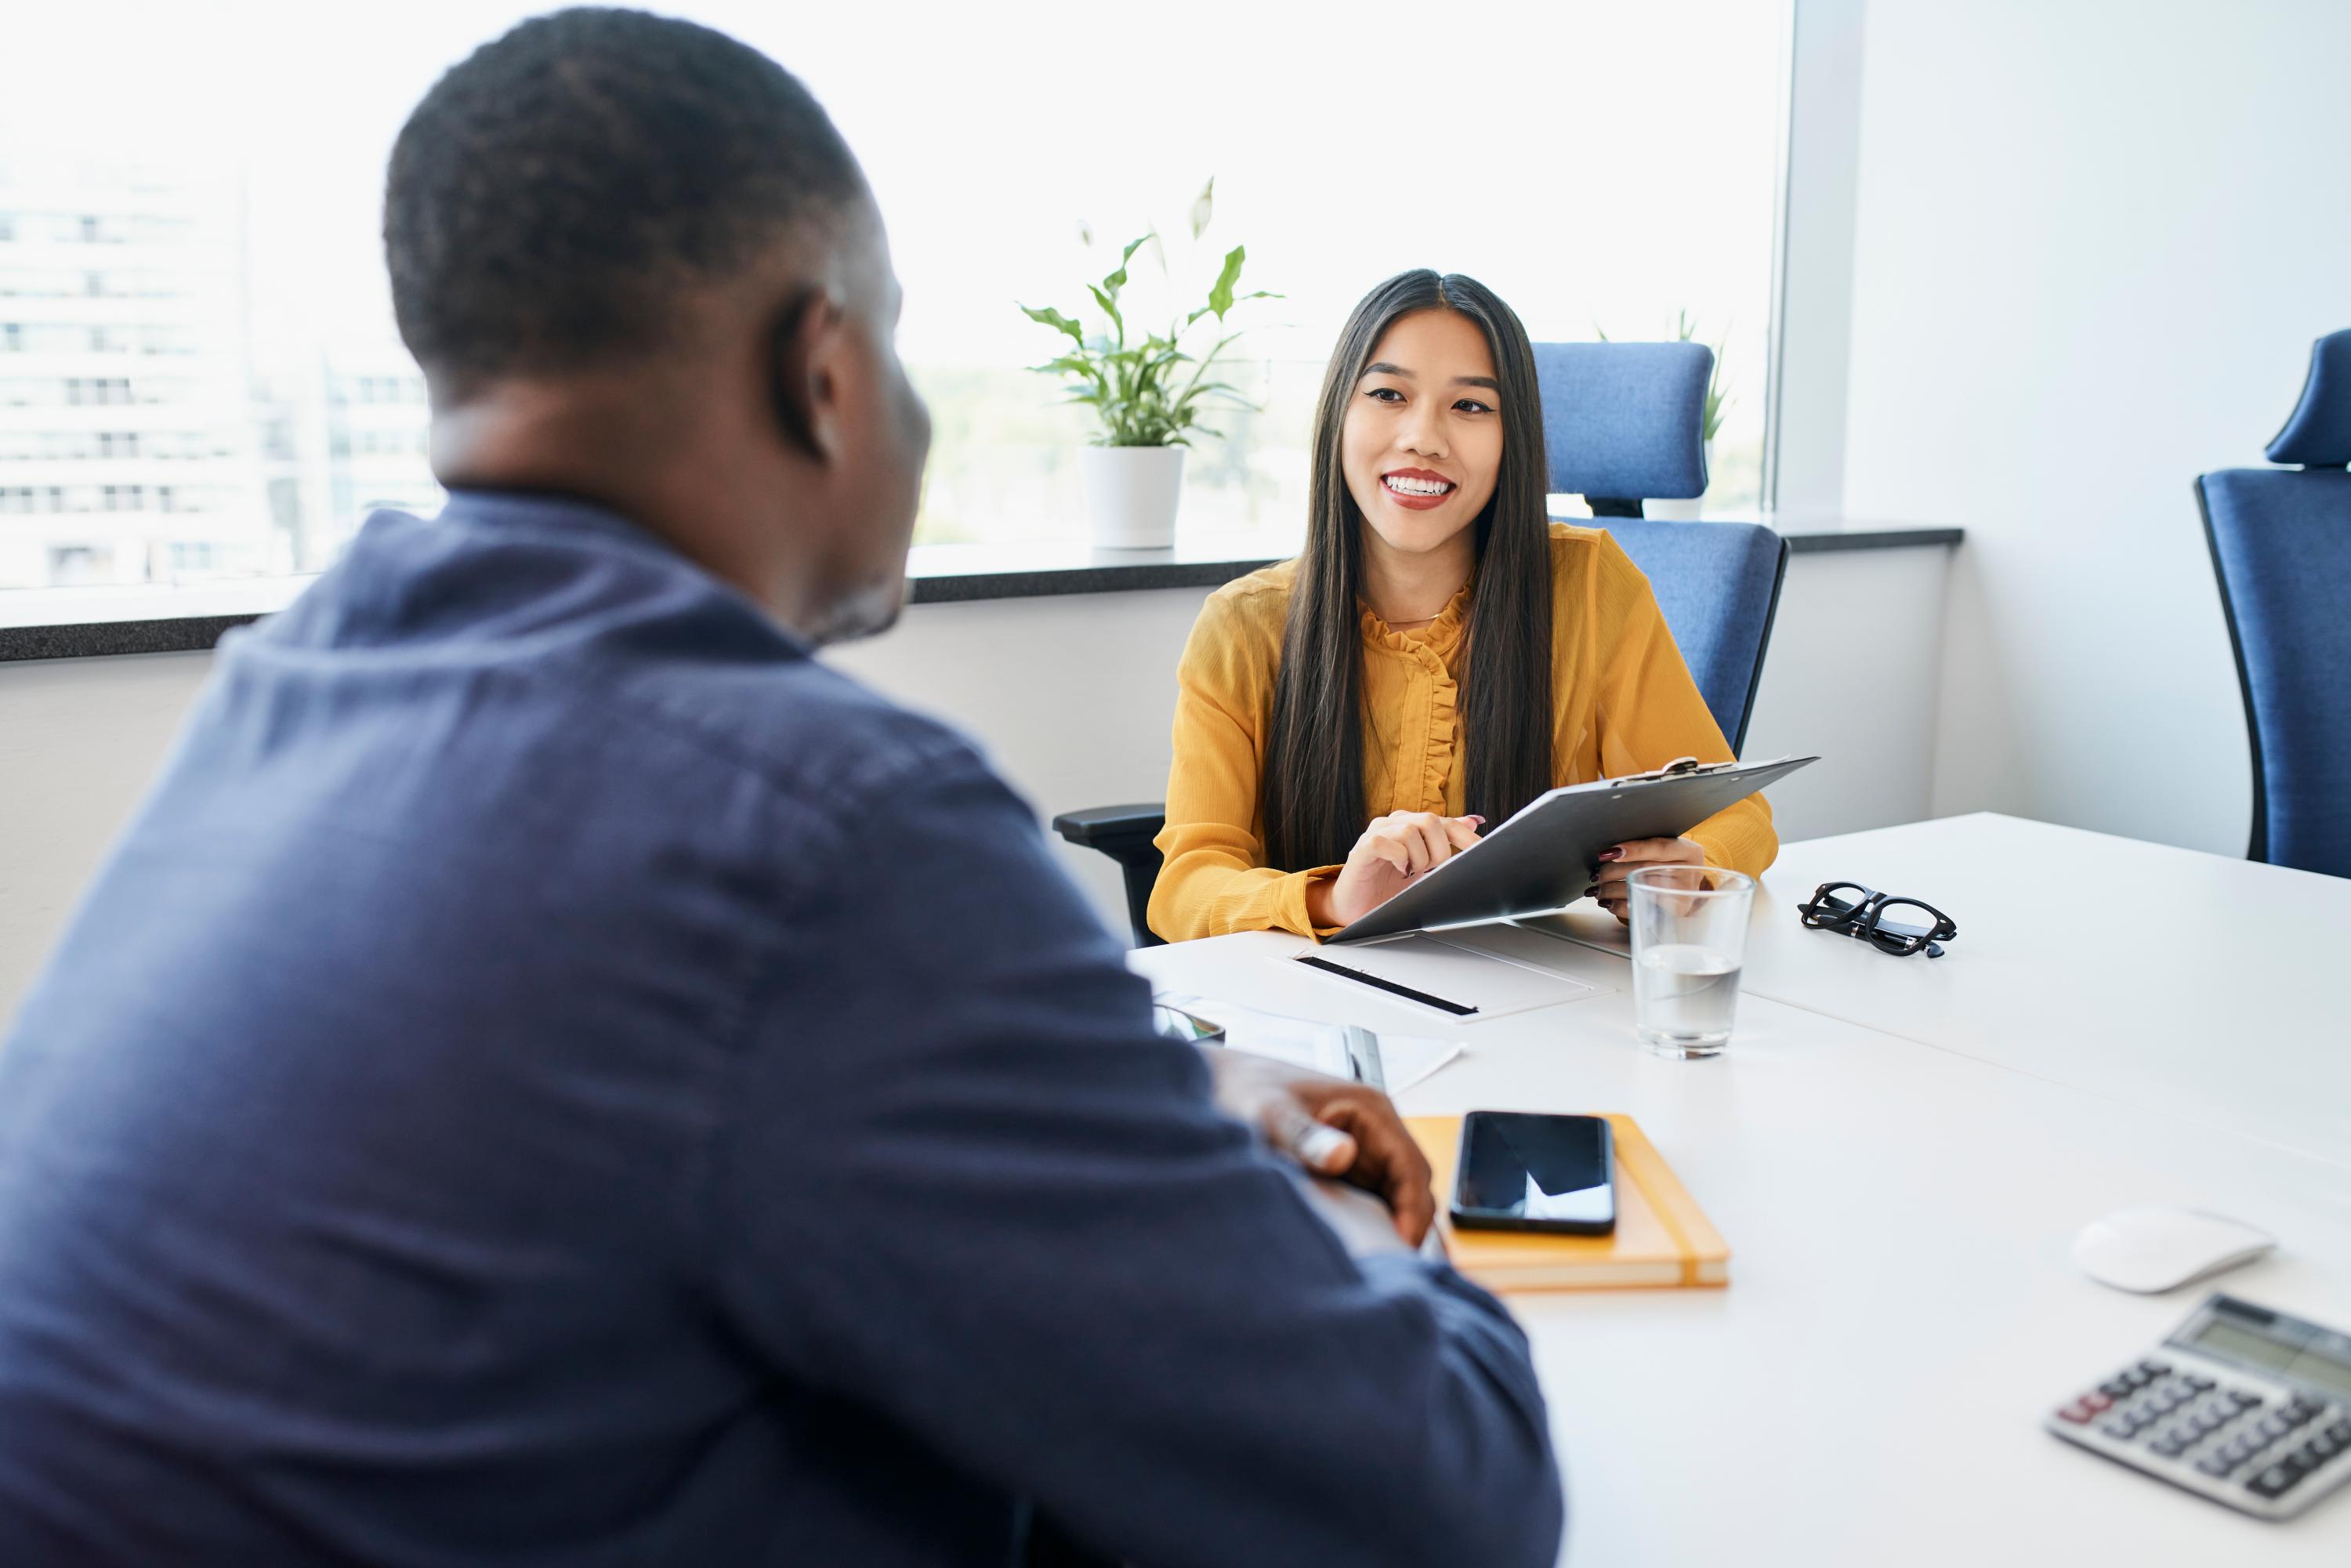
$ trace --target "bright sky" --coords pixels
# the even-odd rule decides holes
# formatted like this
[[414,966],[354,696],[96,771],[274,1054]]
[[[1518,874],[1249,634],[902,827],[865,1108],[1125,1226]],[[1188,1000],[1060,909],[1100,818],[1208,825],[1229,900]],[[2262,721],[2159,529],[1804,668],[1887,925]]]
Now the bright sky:
[[[736,34],[799,72],[835,115],[878,190],[909,298],[901,349],[918,364],[1030,362],[1050,346],[1012,301],[1072,304],[1110,260],[1079,250],[1079,220],[1108,248],[1155,221],[1172,239],[1204,178],[1217,176],[1218,205],[1209,246],[1249,245],[1246,283],[1288,295],[1257,319],[1294,328],[1256,340],[1253,357],[1322,359],[1348,305],[1380,277],[1414,265],[1475,273],[1515,305],[1536,339],[1661,336],[1687,306],[1712,340],[1729,324],[1734,429],[1760,415],[1784,11],[1781,0],[1559,0],[1537,5],[1257,3],[1213,10],[1077,4],[786,5],[768,0],[698,0],[683,12]],[[114,150],[245,175],[263,339],[371,346],[390,329],[376,233],[381,168],[396,128],[438,72],[531,8],[438,0],[377,5],[229,0],[204,5],[84,1],[18,9],[0,142]]]

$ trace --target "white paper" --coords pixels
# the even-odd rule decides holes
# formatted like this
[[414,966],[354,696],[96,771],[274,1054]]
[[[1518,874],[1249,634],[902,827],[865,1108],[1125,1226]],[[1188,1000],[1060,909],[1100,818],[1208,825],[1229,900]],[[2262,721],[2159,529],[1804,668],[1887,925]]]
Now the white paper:
[[[1466,1027],[1495,1017],[1598,995],[1601,988],[1568,976],[1453,945],[1424,933],[1387,941],[1322,947],[1283,961],[1364,996],[1376,996]],[[1459,1016],[1323,967],[1300,962],[1308,956],[1476,1010]]]
[[[1224,1027],[1226,1046],[1343,1079],[1354,1077],[1347,1048],[1345,1025],[1266,1012],[1190,993],[1161,992],[1154,999]],[[1376,1035],[1386,1092],[1393,1096],[1429,1077],[1462,1052],[1460,1042],[1430,1037],[1382,1033]]]

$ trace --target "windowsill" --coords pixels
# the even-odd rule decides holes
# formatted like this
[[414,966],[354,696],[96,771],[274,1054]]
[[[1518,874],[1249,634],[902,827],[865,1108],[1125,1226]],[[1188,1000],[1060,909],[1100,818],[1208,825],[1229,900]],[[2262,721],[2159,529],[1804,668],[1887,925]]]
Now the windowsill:
[[[0,591],[0,662],[209,650],[226,631],[284,608],[315,579],[290,577],[155,587]],[[915,547],[909,559],[910,602],[921,604],[1217,586],[1284,557],[1262,537],[1183,538],[1170,550],[1104,550],[1079,545],[935,545]],[[1964,537],[1960,528],[1833,519],[1781,520],[1792,554],[1955,545]]]

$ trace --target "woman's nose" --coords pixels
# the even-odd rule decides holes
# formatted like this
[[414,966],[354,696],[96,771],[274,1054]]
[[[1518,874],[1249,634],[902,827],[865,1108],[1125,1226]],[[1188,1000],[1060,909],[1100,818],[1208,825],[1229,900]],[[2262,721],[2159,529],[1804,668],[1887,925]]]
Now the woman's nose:
[[1433,416],[1420,415],[1409,420],[1399,436],[1405,450],[1416,455],[1442,458],[1445,455],[1445,444],[1441,427]]

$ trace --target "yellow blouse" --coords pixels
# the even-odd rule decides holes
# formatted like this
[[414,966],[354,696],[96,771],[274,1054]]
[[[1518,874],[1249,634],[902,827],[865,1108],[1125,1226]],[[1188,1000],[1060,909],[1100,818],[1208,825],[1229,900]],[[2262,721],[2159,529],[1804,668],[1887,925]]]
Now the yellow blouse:
[[[1264,569],[1221,588],[1205,604],[1180,661],[1166,823],[1156,841],[1165,859],[1149,905],[1150,927],[1168,941],[1270,927],[1320,937],[1306,914],[1308,883],[1337,874],[1335,865],[1289,873],[1264,865],[1259,783],[1295,561]],[[1555,747],[1561,785],[1645,771],[1687,754],[1716,762],[1732,756],[1685,665],[1645,577],[1604,530],[1553,523]],[[1431,625],[1400,633],[1364,609],[1364,799],[1372,817],[1408,810],[1462,814],[1464,763],[1456,667],[1472,588],[1466,584]],[[1758,874],[1771,862],[1779,847],[1769,808],[1760,793],[1740,800],[1687,832],[1711,863]]]

